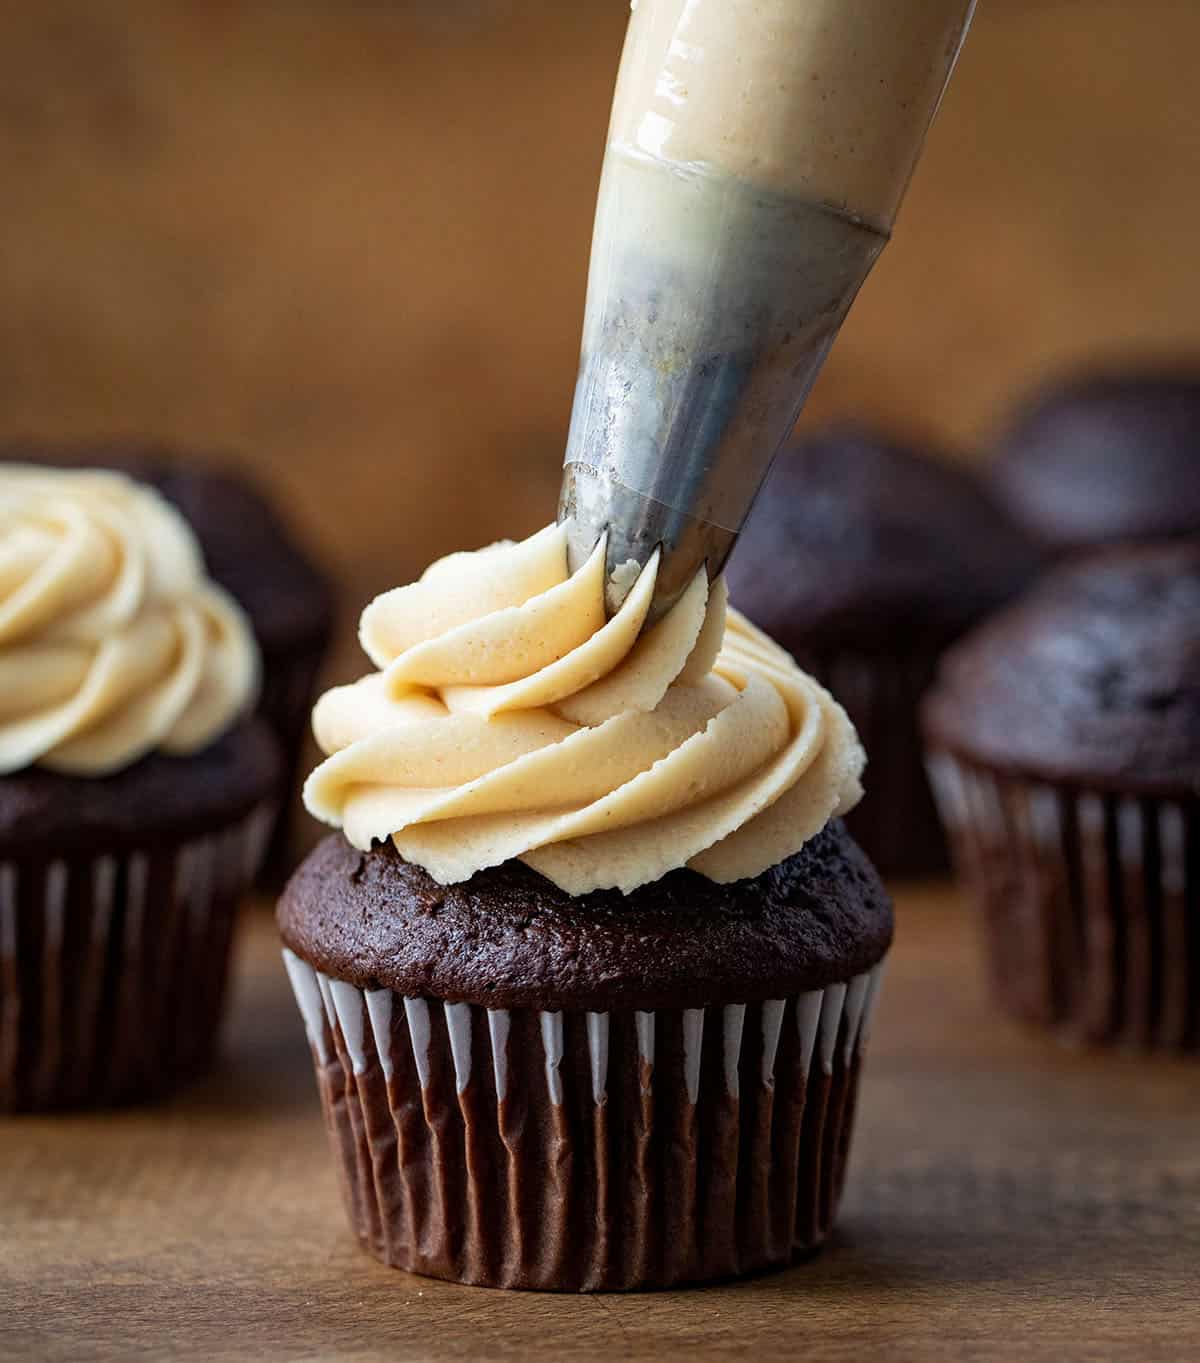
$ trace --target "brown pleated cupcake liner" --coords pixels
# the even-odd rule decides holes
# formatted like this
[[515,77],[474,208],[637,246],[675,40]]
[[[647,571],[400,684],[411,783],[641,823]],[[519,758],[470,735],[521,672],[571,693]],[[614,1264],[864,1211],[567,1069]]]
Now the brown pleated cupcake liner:
[[937,654],[889,657],[854,654],[843,650],[799,654],[796,660],[823,683],[846,709],[869,756],[864,798],[847,818],[847,827],[883,875],[922,876],[947,869],[949,862],[946,840],[925,772],[923,744],[918,725],[919,701],[934,677]]
[[861,1063],[883,965],[854,979],[790,999],[710,1008],[600,1013],[497,1009],[368,991],[328,978],[285,948],[284,957],[312,1049],[320,1094],[351,1225],[363,1246],[388,1264],[417,1273],[483,1286],[571,1291],[661,1288],[780,1267],[826,1239],[844,1180]]
[[272,821],[267,847],[258,878],[263,886],[281,885],[295,867],[297,817],[300,807],[298,798],[292,794],[300,789],[299,766],[309,732],[311,714],[326,646],[323,640],[314,647],[266,657],[264,661],[263,684],[257,708],[279,739],[284,765],[279,788],[285,794]]
[[1019,1018],[1058,1029],[1067,1038],[1085,1042],[1192,1050],[1200,1049],[1200,800],[1180,801],[1122,796],[1001,775],[940,751],[929,758],[930,775],[963,881],[981,911],[991,986],[1001,1005]]
[[0,1113],[115,1104],[161,1093],[202,1069],[212,1055],[222,1011],[236,908],[259,866],[275,811],[263,806],[227,828],[182,842],[158,842],[121,854],[0,860]]

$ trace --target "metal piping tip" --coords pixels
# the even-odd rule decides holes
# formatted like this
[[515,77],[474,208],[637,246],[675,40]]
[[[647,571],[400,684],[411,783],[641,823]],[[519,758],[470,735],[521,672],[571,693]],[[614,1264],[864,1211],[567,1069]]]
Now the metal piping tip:
[[[886,239],[879,231],[830,208],[698,174],[663,177],[656,167],[611,152],[606,159],[589,282],[581,359],[565,459],[559,520],[569,522],[570,566],[580,567],[606,531],[608,574],[631,560],[643,566],[659,545],[663,551],[649,620],[661,618],[704,564],[711,578],[721,573],[778,449],[791,431],[846,311]],[[619,607],[625,573],[608,590],[609,611]]]
[[570,570],[578,570],[587,560],[602,537],[606,536],[606,606],[610,616],[619,608],[634,579],[618,571],[631,562],[644,567],[658,548],[662,550],[648,624],[662,617],[680,597],[703,565],[711,581],[720,573],[737,537],[736,533],[687,514],[628,487],[604,472],[586,464],[572,463],[565,466],[558,519],[566,527]]

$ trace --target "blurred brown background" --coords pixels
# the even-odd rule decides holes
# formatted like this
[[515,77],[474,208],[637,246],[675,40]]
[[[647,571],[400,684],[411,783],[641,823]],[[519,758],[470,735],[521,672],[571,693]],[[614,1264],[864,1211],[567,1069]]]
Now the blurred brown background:
[[[532,529],[551,517],[575,368],[593,203],[626,6],[619,0],[40,0],[0,6],[0,428],[52,437],[136,432],[239,453],[272,487],[343,580],[348,626],[367,593],[408,578],[438,552]],[[1016,391],[1085,356],[1200,349],[1200,276],[1194,256],[1200,195],[1200,5],[1194,0],[985,0],[892,244],[865,290],[811,403],[808,420],[852,411],[969,450],[978,446]],[[345,649],[335,670],[357,667]]]

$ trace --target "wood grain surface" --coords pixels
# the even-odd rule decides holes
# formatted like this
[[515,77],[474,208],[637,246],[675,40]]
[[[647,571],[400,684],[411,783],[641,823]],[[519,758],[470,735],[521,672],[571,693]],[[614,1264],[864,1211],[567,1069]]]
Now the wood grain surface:
[[1180,1060],[1077,1053],[999,1020],[983,1000],[971,926],[954,892],[933,887],[900,895],[900,926],[867,1069],[847,1198],[835,1240],[820,1256],[783,1273],[735,1285],[643,1296],[562,1297],[471,1289],[410,1277],[379,1265],[356,1247],[344,1223],[306,1047],[266,911],[249,919],[224,1063],[216,1075],[172,1103],[144,1112],[0,1122],[0,1357],[13,1363],[102,1360],[563,1360],[653,1359],[668,1363],[730,1358],[834,1360],[1186,1360],[1200,1341],[1200,1069]]

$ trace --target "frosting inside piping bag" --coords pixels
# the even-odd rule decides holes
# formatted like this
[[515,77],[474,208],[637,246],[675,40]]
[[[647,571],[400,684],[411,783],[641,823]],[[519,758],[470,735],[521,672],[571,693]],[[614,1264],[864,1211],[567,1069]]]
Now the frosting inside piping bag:
[[306,806],[363,850],[390,836],[401,854],[444,884],[465,880],[479,870],[517,857],[574,896],[607,886],[629,892],[685,865],[721,883],[756,875],[790,855],[861,797],[862,748],[842,708],[779,647],[728,606],[722,578],[710,586],[702,570],[667,616],[642,633],[654,588],[656,558],[641,572],[616,616],[605,618],[603,544],[575,574],[568,573],[565,530],[555,524],[520,543],[507,542],[438,560],[416,583],[380,595],[362,614],[359,637],[377,672],[325,694],[314,709],[313,728],[326,759],[305,783]]

